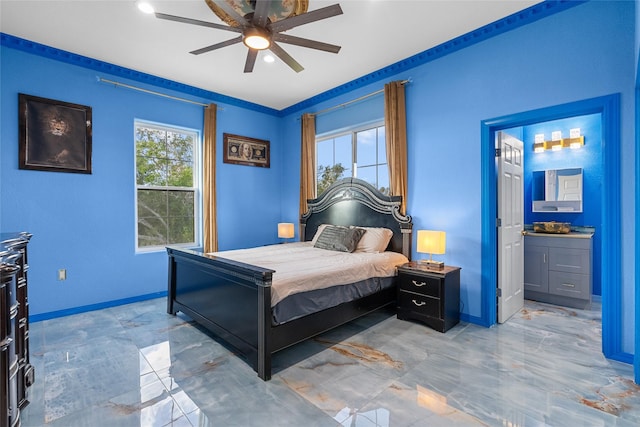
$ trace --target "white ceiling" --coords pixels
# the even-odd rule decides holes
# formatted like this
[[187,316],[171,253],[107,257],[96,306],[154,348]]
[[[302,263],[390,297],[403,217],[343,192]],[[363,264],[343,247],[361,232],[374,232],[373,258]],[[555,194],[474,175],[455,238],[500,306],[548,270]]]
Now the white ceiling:
[[[195,87],[280,110],[340,85],[368,74],[540,2],[531,0],[309,0],[309,11],[336,3],[340,4],[345,14],[290,29],[287,34],[342,46],[341,52],[335,54],[284,44],[283,48],[306,69],[297,74],[278,59],[270,65],[262,60],[263,51],[258,57],[253,73],[243,73],[246,51],[245,45],[237,44],[197,56],[191,55],[189,51],[235,37],[236,33],[156,19],[153,15],[145,15],[137,9],[135,0],[39,0],[0,0],[0,32]],[[148,0],[159,12],[224,24],[208,7],[203,0]]]

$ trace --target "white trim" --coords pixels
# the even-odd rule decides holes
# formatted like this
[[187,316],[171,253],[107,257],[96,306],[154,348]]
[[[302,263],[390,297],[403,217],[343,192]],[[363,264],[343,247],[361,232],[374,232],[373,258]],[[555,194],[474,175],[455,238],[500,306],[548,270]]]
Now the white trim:
[[[201,152],[202,143],[200,131],[193,129],[179,126],[175,126],[144,120],[134,119],[133,135],[134,187],[135,230],[134,239],[135,253],[146,253],[164,251],[167,244],[140,247],[138,244],[139,239],[138,228],[138,190],[179,191],[192,192],[194,199],[194,242],[187,242],[180,244],[171,244],[171,246],[190,248],[200,245],[202,238],[202,228],[201,224],[202,208],[201,191],[202,181]],[[193,138],[193,152],[192,165],[193,181],[194,187],[181,187],[146,185],[139,185],[137,182],[137,168],[136,131],[140,126],[162,131],[175,132],[181,132],[190,136]]]

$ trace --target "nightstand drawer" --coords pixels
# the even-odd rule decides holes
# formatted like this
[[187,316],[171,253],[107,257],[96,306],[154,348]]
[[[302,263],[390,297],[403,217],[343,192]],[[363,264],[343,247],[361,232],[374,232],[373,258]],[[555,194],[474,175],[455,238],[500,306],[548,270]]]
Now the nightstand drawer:
[[408,291],[438,298],[440,297],[440,287],[441,279],[437,278],[432,278],[421,275],[403,273],[400,277],[399,284],[400,291]]
[[406,310],[410,311],[419,315],[440,318],[442,315],[440,308],[441,304],[441,300],[439,298],[435,298],[411,292],[401,291],[399,293],[399,306]]

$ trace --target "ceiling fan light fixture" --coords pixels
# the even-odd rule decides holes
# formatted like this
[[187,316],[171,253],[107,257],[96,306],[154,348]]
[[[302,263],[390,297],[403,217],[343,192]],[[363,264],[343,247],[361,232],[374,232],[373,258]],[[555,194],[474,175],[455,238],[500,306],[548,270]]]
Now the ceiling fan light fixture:
[[260,28],[252,27],[244,30],[243,36],[243,43],[249,48],[259,50],[263,50],[269,48],[271,44],[270,34],[265,30]]

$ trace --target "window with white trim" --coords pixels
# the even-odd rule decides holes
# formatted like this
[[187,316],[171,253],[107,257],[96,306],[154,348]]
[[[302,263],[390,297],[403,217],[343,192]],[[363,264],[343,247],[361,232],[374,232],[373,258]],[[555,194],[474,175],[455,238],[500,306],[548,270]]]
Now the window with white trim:
[[199,196],[198,187],[197,150],[198,132],[191,130],[143,122],[135,121],[136,174],[136,194],[137,222],[136,249],[141,250],[163,249],[166,245],[195,245],[198,240],[197,202]]
[[316,140],[316,163],[317,167],[316,186],[318,196],[330,185],[337,180],[347,177],[355,177],[366,181],[378,189],[384,194],[389,194],[389,176],[386,157],[385,128],[384,124],[376,124],[363,128],[353,129],[329,135],[324,135]]

